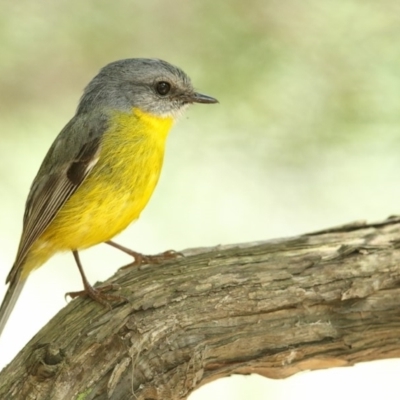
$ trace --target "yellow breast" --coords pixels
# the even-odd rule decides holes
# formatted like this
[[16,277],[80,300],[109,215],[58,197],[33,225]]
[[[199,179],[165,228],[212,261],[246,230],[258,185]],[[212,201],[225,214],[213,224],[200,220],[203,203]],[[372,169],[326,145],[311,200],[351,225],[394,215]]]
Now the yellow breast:
[[111,119],[109,128],[103,135],[99,160],[84,182],[65,204],[49,227],[40,238],[40,242],[57,247],[57,251],[64,250],[85,248],[109,240],[124,229],[133,221],[138,218],[141,212],[148,202],[158,181],[162,166],[166,139],[168,133],[173,123],[172,118],[162,118],[153,116],[134,109],[132,113],[117,113]]

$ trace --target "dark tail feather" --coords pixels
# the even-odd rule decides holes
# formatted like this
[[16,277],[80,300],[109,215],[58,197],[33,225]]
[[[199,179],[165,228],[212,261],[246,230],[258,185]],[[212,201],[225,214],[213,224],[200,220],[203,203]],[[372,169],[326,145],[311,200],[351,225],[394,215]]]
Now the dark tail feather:
[[21,274],[16,275],[10,283],[7,291],[2,303],[0,307],[0,337],[3,330],[13,309],[22,290],[26,282],[26,278],[21,278]]

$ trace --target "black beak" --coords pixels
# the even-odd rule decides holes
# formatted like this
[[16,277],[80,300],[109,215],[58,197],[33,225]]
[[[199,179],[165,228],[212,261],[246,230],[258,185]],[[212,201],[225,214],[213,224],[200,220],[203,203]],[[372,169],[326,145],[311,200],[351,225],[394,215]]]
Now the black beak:
[[212,97],[199,93],[195,92],[191,97],[191,101],[194,103],[212,104],[217,103],[218,103],[218,100]]

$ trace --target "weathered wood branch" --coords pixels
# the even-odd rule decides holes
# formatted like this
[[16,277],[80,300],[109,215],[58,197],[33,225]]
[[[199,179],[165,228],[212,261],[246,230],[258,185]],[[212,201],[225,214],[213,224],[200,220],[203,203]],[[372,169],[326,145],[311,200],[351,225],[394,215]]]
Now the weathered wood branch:
[[111,311],[87,299],[74,300],[47,324],[0,374],[0,399],[130,399],[153,400],[184,399],[200,385],[226,375],[255,373],[272,378],[283,378],[303,370],[352,365],[362,361],[400,357],[400,219],[393,218],[376,224],[357,223],[308,235],[259,243],[190,250],[185,252],[185,257],[157,266],[149,266],[118,271],[107,283],[121,285],[120,294],[129,298],[129,303],[115,304]]

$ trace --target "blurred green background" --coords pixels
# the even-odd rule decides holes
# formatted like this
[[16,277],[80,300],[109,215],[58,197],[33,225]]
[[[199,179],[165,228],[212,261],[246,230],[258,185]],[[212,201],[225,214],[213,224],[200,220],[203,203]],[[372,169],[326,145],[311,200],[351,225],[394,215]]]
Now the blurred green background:
[[[25,200],[32,180],[51,142],[73,114],[83,88],[102,66],[117,59],[132,57],[157,57],[178,65],[191,76],[196,89],[218,98],[220,105],[192,107],[170,135],[164,168],[160,183],[149,205],[138,222],[121,235],[119,242],[144,252],[150,252],[267,239],[298,234],[360,219],[377,220],[400,212],[398,175],[400,170],[400,3],[393,1],[348,0],[224,1],[203,0],[190,2],[151,0],[141,3],[127,0],[0,1],[0,206],[0,281],[4,280],[12,264],[18,243]],[[397,399],[398,361],[386,361],[344,369],[304,373],[281,382],[252,377],[232,377],[201,388],[191,396],[191,400],[294,399],[380,398]],[[4,365],[64,303],[64,292],[81,289],[81,282],[71,254],[54,258],[31,277],[0,342],[0,366]],[[82,254],[85,267],[91,281],[103,280],[129,260],[114,250],[101,245]],[[0,285],[0,297],[6,288]]]

